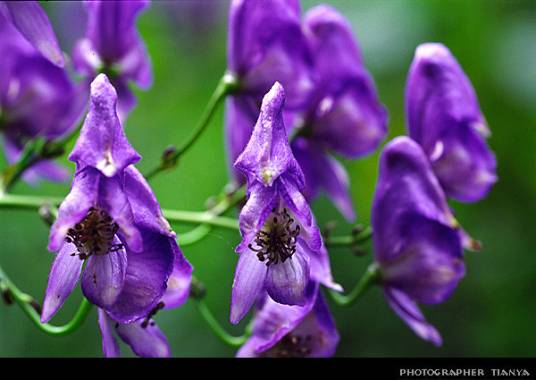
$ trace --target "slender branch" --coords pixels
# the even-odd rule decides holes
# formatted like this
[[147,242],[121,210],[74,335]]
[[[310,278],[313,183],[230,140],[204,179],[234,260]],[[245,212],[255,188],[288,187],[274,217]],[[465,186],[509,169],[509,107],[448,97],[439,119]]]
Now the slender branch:
[[363,243],[371,238],[373,233],[372,228],[369,226],[362,231],[357,234],[348,235],[340,236],[330,236],[326,237],[326,245],[332,247],[356,245]]
[[45,140],[41,138],[29,141],[25,146],[19,160],[15,163],[7,167],[0,180],[1,184],[0,193],[4,193],[9,191],[23,175],[27,170],[43,160],[56,158],[64,154],[66,146],[70,143],[78,136],[84,122],[80,122],[76,129],[63,138],[55,140]]
[[198,124],[195,128],[191,136],[177,149],[166,149],[162,156],[160,164],[146,173],[145,176],[148,180],[152,178],[161,172],[175,167],[180,157],[186,153],[194,144],[207,128],[219,105],[227,96],[238,88],[238,80],[232,73],[225,73],[220,80],[209,101]]
[[348,306],[354,303],[358,299],[374,284],[378,281],[380,276],[379,267],[375,263],[371,263],[354,288],[347,295],[341,294],[335,291],[330,289],[329,293],[331,297],[338,305],[343,306]]
[[251,334],[251,328],[248,326],[244,335],[236,337],[228,333],[220,324],[216,319],[208,307],[204,300],[206,294],[206,290],[204,286],[196,277],[192,277],[190,296],[195,302],[200,313],[216,336],[217,336],[225,343],[233,347],[238,347],[244,344]]
[[84,298],[73,318],[67,324],[60,326],[55,326],[48,323],[44,324],[40,322],[40,314],[38,305],[34,299],[34,298],[18,289],[14,283],[9,279],[0,266],[0,283],[3,285],[2,290],[8,294],[10,298],[18,305],[38,329],[50,335],[61,336],[70,334],[79,328],[83,323],[87,317],[91,309],[92,305]]

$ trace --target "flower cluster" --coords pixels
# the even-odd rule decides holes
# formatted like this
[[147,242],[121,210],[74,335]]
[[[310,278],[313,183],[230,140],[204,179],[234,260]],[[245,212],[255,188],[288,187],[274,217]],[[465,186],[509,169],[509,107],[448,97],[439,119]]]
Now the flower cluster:
[[409,74],[406,95],[406,106],[409,137],[399,137],[389,143],[381,154],[380,171],[373,205],[372,218],[374,233],[375,259],[381,269],[383,285],[389,305],[420,337],[437,345],[442,344],[441,336],[433,326],[427,323],[415,302],[434,304],[443,302],[450,296],[465,273],[462,248],[477,249],[479,245],[464,232],[447,204],[447,197],[463,201],[475,201],[485,196],[497,178],[495,159],[484,140],[489,133],[471,84],[459,65],[446,47],[435,42],[418,46]]
[[[236,249],[238,259],[231,291],[230,322],[237,325],[254,308],[252,321],[237,357],[325,357],[334,355],[340,338],[321,288],[340,300],[343,289],[332,276],[328,250],[330,239],[322,235],[311,207],[315,197],[323,190],[348,221],[356,218],[350,194],[348,173],[335,155],[354,160],[375,151],[387,134],[387,111],[381,103],[349,23],[337,10],[322,4],[311,9],[302,17],[298,0],[233,0],[230,5],[227,77],[233,77],[233,90],[227,99],[225,124],[227,151],[233,185],[244,187],[245,194],[239,202],[238,228],[242,238]],[[9,163],[18,162],[29,143],[41,139],[52,141],[78,131],[75,127],[90,99],[87,114],[68,159],[76,166],[70,191],[60,204],[50,231],[48,249],[55,254],[40,315],[42,324],[48,324],[79,284],[85,301],[97,307],[104,356],[120,356],[118,337],[140,357],[164,357],[172,355],[166,337],[153,320],[158,311],[180,307],[191,296],[199,302],[202,293],[192,285],[192,267],[178,246],[177,238],[146,178],[135,168],[141,157],[127,139],[123,126],[136,101],[129,87],[130,81],[145,89],[153,82],[149,56],[135,25],[138,14],[148,6],[148,1],[85,1],[88,18],[85,36],[76,43],[71,60],[65,60],[47,17],[37,2],[0,2],[0,126]],[[464,249],[476,250],[480,245],[464,231],[447,203],[449,198],[464,202],[483,200],[497,179],[495,156],[485,142],[490,133],[470,81],[447,47],[437,43],[419,45],[408,75],[405,98],[408,136],[397,137],[385,145],[380,157],[379,172],[371,213],[374,255],[370,277],[364,276],[353,296],[377,281],[392,309],[418,336],[439,346],[443,341],[438,331],[424,317],[417,304],[438,304],[450,297],[465,274]],[[40,160],[23,172],[24,178],[31,181],[41,177],[58,180],[69,178],[65,169],[50,161]],[[201,224],[198,233],[223,211],[215,207],[194,220]],[[70,61],[83,79],[75,83],[63,66]]]
[[[321,190],[325,191],[348,220],[353,220],[355,215],[350,196],[348,175],[343,167],[332,155],[337,154],[354,159],[374,151],[386,134],[387,114],[378,99],[372,78],[365,68],[360,50],[354,38],[348,21],[333,8],[323,5],[312,8],[300,21],[300,8],[297,1],[273,0],[264,2],[236,0],[231,3],[229,29],[228,69],[239,79],[239,90],[228,100],[226,114],[226,131],[229,161],[233,164],[248,142],[257,118],[262,97],[276,81],[281,83],[288,95],[284,113],[288,131],[293,131],[292,150],[302,169],[305,179],[304,194],[308,200],[313,199]],[[241,172],[234,170],[236,181],[242,183],[245,179]]]
[[[117,356],[117,346],[114,342],[110,326],[115,325],[118,334],[137,354],[145,356],[160,356],[169,354],[167,344],[161,332],[149,318],[160,308],[180,305],[188,294],[192,268],[182,254],[175,240],[175,234],[162,214],[160,207],[150,187],[134,165],[141,158],[126,139],[116,112],[117,92],[103,73],[92,82],[90,108],[79,138],[69,158],[77,164],[71,191],[59,208],[57,219],[51,228],[49,250],[57,253],[51,270],[41,318],[43,323],[48,322],[59,309],[74,289],[80,277],[83,295],[92,303],[98,306],[104,353],[108,356]],[[170,280],[176,287],[170,287],[171,294],[165,294]]]

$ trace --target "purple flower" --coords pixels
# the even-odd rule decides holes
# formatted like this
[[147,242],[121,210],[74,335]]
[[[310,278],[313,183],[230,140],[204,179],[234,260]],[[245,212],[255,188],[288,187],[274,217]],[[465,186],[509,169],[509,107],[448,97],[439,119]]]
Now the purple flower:
[[[287,109],[292,111],[304,106],[312,89],[312,63],[307,44],[300,22],[300,8],[297,0],[269,0],[265,1],[245,0],[233,0],[230,6],[228,52],[228,68],[238,79],[241,87],[236,94],[227,100],[226,113],[226,133],[229,163],[232,164],[243,150],[249,139],[258,116],[259,108],[263,96],[272,86],[275,81],[282,83],[288,94]],[[233,173],[237,181],[242,183],[245,179],[235,170]]]
[[135,104],[135,98],[128,86],[128,81],[133,81],[143,89],[149,88],[152,82],[151,64],[144,45],[135,26],[137,14],[149,5],[147,0],[133,1],[122,1],[109,0],[105,1],[89,1],[85,3],[88,13],[88,19],[85,39],[78,41],[73,51],[73,61],[75,68],[78,72],[91,78],[101,71],[108,74],[119,95],[119,112],[122,120]]
[[242,153],[235,162],[235,167],[247,177],[247,201],[240,214],[239,219],[242,241],[236,250],[240,254],[233,285],[231,308],[231,323],[237,323],[243,318],[259,295],[265,290],[275,302],[291,305],[304,305],[306,301],[306,290],[310,277],[329,286],[340,289],[339,285],[333,284],[326,252],[324,248],[320,233],[308,204],[301,192],[304,185],[303,173],[292,154],[288,141],[283,120],[283,109],[286,96],[282,87],[277,81],[263,99],[260,115],[250,140]]
[[9,28],[8,24],[17,29],[24,38],[47,59],[54,64],[63,68],[64,62],[63,55],[49,19],[46,14],[37,1],[2,1],[0,4],[0,30],[4,26]]
[[120,350],[115,335],[131,347],[132,351],[137,355],[143,357],[167,357],[171,356],[169,345],[165,336],[152,318],[160,309],[167,309],[179,307],[185,302],[188,297],[190,288],[192,268],[185,259],[180,250],[176,250],[175,254],[174,269],[168,280],[166,292],[161,300],[156,306],[154,310],[145,318],[126,324],[115,321],[103,309],[99,309],[99,316],[98,320],[102,338],[102,347],[105,357],[120,357]]
[[381,155],[379,176],[372,208],[372,223],[374,234],[375,261],[379,265],[383,284],[388,302],[393,309],[414,331],[418,336],[437,345],[441,345],[441,337],[435,328],[427,322],[415,303],[434,304],[444,302],[453,292],[464,273],[462,244],[463,234],[449,209],[443,192],[421,147],[408,137],[398,137],[388,144]]
[[253,334],[237,353],[237,357],[278,357],[282,358],[299,357],[330,357],[334,355],[339,339],[335,324],[324,299],[319,290],[318,283],[311,282],[307,290],[307,302],[302,306],[289,306],[276,303],[268,297],[264,297],[255,315],[253,325]]
[[[18,160],[26,143],[33,139],[41,137],[48,140],[58,138],[64,135],[72,129],[81,115],[87,101],[87,97],[79,86],[75,86],[62,68],[56,66],[46,59],[10,24],[0,22],[0,54],[2,58],[0,65],[0,129],[3,133],[5,150],[8,162],[12,163]],[[65,180],[69,177],[65,168],[58,166],[50,161],[41,161],[25,173],[24,179],[30,182],[35,182],[38,178],[42,177],[52,180]],[[0,20],[2,15],[0,11]]]
[[361,157],[374,151],[385,136],[387,129],[387,112],[378,99],[372,78],[365,68],[361,53],[347,20],[333,8],[325,5],[320,5],[307,12],[304,21],[304,28],[314,61],[315,89],[304,115],[299,136],[293,144],[292,148],[304,172],[306,180],[306,194],[309,200],[323,188],[348,220],[353,220],[355,216],[350,196],[348,179],[343,167],[331,157],[329,153],[336,153],[352,159]]
[[420,144],[431,162],[434,171],[447,195],[460,201],[473,202],[482,199],[489,191],[497,179],[495,157],[486,144],[485,138],[489,135],[489,129],[480,109],[475,92],[469,80],[456,60],[444,45],[436,43],[428,43],[418,46],[409,72],[406,90],[406,112],[409,135]]
[[[162,298],[177,255],[182,256],[175,240],[175,234],[162,214],[159,204],[149,186],[141,174],[133,165],[141,158],[127,140],[116,113],[117,94],[105,75],[101,74],[92,82],[90,109],[79,138],[69,158],[77,167],[71,190],[59,208],[58,217],[51,229],[49,244],[49,250],[57,253],[51,271],[43,308],[42,321],[46,322],[51,319],[77,284],[84,263],[86,263],[82,276],[82,291],[89,301],[105,310],[107,314],[117,322],[128,324],[145,317],[152,311]],[[183,259],[180,264],[186,268],[190,265]]]

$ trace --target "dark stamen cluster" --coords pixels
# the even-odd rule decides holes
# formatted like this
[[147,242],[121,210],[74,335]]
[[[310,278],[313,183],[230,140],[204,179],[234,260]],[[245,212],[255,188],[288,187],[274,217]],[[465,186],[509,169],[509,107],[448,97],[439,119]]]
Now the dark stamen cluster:
[[281,262],[285,262],[289,258],[296,252],[296,239],[300,232],[300,226],[294,223],[295,222],[286,209],[278,212],[274,209],[265,229],[258,232],[254,241],[255,247],[253,244],[249,244],[248,248],[257,253],[258,259],[262,262],[266,261],[267,266]]
[[118,226],[109,215],[106,211],[92,207],[84,219],[73,227],[67,231],[66,242],[72,243],[76,246],[78,253],[72,253],[73,256],[78,255],[81,260],[85,260],[92,255],[105,255],[111,252],[117,251],[123,248],[123,244],[113,244],[113,239],[118,230]]
[[313,344],[313,337],[309,335],[302,336],[289,333],[282,338],[274,347],[264,354],[269,357],[286,358],[296,358],[305,357],[309,356],[312,352]]

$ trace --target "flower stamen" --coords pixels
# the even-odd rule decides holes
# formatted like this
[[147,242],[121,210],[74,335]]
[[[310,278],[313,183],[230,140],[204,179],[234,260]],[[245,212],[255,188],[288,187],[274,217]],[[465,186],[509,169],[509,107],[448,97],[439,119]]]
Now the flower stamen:
[[82,261],[88,258],[92,255],[105,255],[111,252],[116,252],[123,248],[123,244],[114,244],[113,239],[118,230],[118,226],[109,215],[106,211],[98,208],[92,207],[84,219],[72,228],[68,230],[65,240],[75,245],[78,250],[71,256],[78,256]]
[[260,262],[266,261],[266,267],[280,262],[284,262],[296,252],[296,240],[300,232],[300,225],[296,224],[294,220],[285,208],[281,211],[272,210],[273,215],[270,219],[269,217],[264,229],[258,232],[253,243],[248,245],[249,249],[256,253]]

